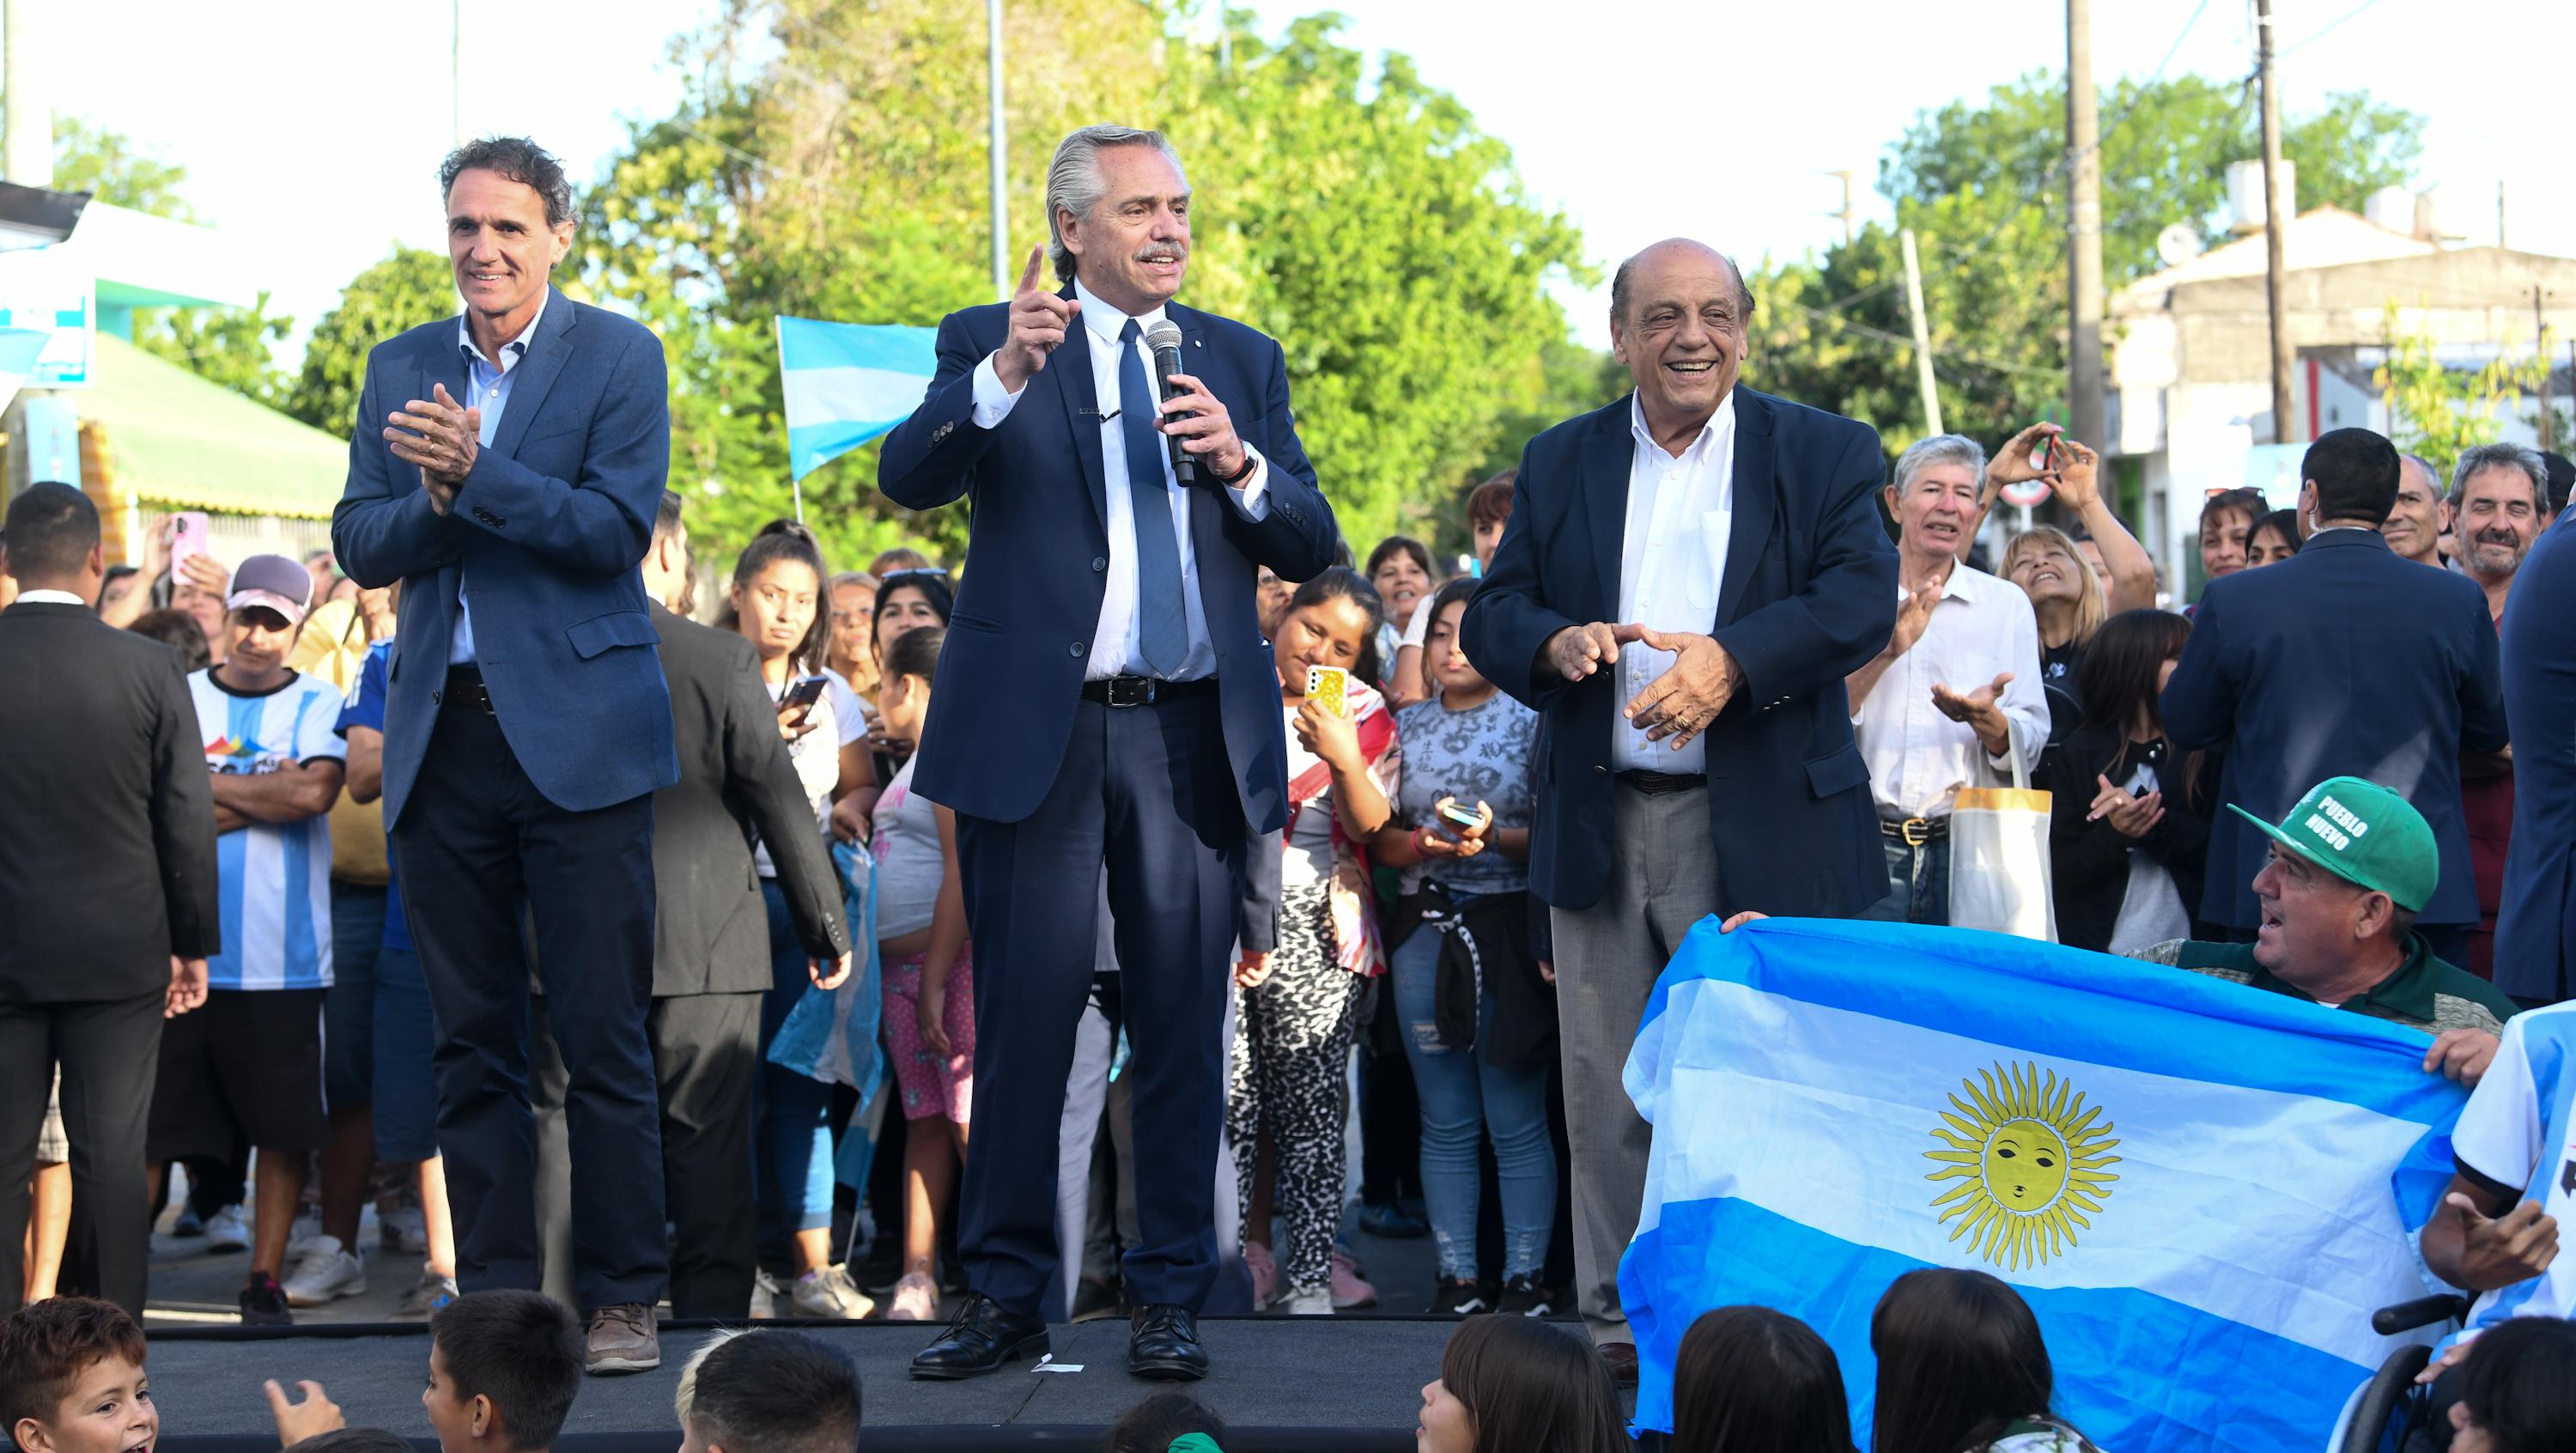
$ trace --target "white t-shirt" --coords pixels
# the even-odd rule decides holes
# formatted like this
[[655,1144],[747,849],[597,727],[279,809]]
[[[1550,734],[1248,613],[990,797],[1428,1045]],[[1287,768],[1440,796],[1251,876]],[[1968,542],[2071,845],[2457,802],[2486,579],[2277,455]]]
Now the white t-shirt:
[[[832,790],[839,780],[839,747],[864,738],[867,728],[854,693],[827,673],[825,689],[810,711],[815,727],[788,744],[791,763],[816,815],[818,828],[828,819]],[[765,843],[756,847],[755,861],[757,873],[766,879],[777,876],[774,862]],[[784,697],[786,685],[765,683],[773,704]]]
[[[1285,835],[1281,882],[1283,888],[1300,887],[1331,880],[1334,868],[1331,836],[1335,818],[1335,789],[1329,784],[1297,809]],[[1300,742],[1293,725],[1297,710],[1292,707],[1285,714],[1290,725],[1286,735],[1287,777],[1292,781],[1318,765],[1320,760]]]
[[[2568,1059],[2576,1049],[2576,1001],[2523,1012],[2507,1021],[2500,1046],[2451,1133],[2456,1166],[2472,1179],[2522,1190],[2519,1199],[2540,1200],[2543,1211],[2564,1226],[2576,1212],[2576,1146],[2571,1146],[2570,1103],[2576,1084]],[[2482,1294],[2467,1321],[2470,1335],[2515,1316],[2533,1315],[2564,1318],[2576,1313],[2576,1256],[2563,1252],[2541,1276]]]
[[[333,853],[327,813],[293,824],[254,823],[219,835],[217,868],[223,949],[208,958],[209,987],[231,991],[328,988],[333,970],[329,876]],[[217,682],[212,670],[199,670],[187,678],[209,772],[220,775],[266,774],[290,765],[320,761],[345,762],[345,745],[334,731],[343,702],[339,692],[320,676],[293,674],[282,686],[258,695],[239,693]]]

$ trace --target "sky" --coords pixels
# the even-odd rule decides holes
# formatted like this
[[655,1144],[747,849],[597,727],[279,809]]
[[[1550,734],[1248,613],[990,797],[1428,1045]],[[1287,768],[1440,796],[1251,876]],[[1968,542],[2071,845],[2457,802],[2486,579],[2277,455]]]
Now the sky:
[[[1849,167],[1862,218],[1888,214],[1874,187],[1877,158],[1917,112],[2065,62],[2063,0],[1977,0],[1942,8],[1884,0],[1746,5],[1740,0],[1251,0],[1263,33],[1318,8],[1343,12],[1351,45],[1408,53],[1427,82],[1454,92],[1513,152],[1531,195],[1566,211],[1603,265],[1665,235],[1694,235],[1752,261],[1821,249],[1839,236],[1840,183],[1824,173]],[[270,0],[249,23],[210,24],[201,2],[89,0],[33,8],[53,104],[188,169],[185,193],[203,219],[249,241],[261,282],[299,323],[288,357],[349,277],[399,242],[441,247],[434,169],[450,138],[448,7],[363,0]],[[2295,117],[2334,89],[2357,89],[2429,117],[2419,186],[2437,184],[2470,242],[2495,242],[2497,184],[2506,186],[2507,240],[2516,247],[2576,256],[2576,120],[2532,58],[2576,55],[2576,8],[2557,0],[2278,0],[2284,108]],[[577,181],[593,179],[634,121],[666,113],[682,92],[669,40],[710,20],[721,0],[459,0],[463,35],[462,121],[468,133],[525,132],[562,155]],[[2249,0],[2127,0],[2094,6],[2096,82],[2156,73],[2241,77],[2253,66]],[[1561,287],[1582,338],[1605,344],[1601,291]],[[540,57],[520,75],[505,68],[516,54]],[[982,71],[981,50],[956,61]]]

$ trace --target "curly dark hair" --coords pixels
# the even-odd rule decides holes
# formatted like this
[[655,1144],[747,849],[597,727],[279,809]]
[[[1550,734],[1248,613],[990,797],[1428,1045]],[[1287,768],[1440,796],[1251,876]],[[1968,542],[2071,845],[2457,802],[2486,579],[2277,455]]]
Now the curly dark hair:
[[573,220],[572,193],[564,169],[555,157],[527,137],[486,137],[461,145],[443,160],[439,172],[442,199],[449,195],[458,176],[466,170],[483,169],[532,188],[543,199],[547,224],[553,228]]

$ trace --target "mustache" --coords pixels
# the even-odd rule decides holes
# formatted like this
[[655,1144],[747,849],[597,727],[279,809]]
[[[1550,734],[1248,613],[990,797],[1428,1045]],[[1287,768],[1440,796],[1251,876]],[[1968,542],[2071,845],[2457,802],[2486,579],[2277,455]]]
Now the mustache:
[[1167,260],[1185,261],[1188,254],[1188,244],[1179,242],[1154,242],[1139,248],[1133,255],[1133,260],[1140,262]]

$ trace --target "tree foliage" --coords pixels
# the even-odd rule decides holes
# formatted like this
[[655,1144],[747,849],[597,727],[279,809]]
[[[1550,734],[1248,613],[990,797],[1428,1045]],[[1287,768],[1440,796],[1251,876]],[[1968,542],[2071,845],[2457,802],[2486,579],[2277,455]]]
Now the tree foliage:
[[[1284,344],[1302,437],[1354,540],[1436,513],[1500,445],[1509,415],[1538,404],[1549,379],[1534,341],[1561,338],[1566,327],[1541,281],[1581,267],[1573,229],[1521,195],[1507,148],[1397,56],[1372,69],[1324,17],[1296,23],[1275,47],[1237,34],[1230,62],[1177,32],[1170,7],[1031,0],[1011,7],[1006,48],[1010,249],[1014,262],[1045,237],[1042,178],[1056,141],[1074,126],[1111,118],[1159,125],[1174,137],[1198,198],[1186,301],[1260,326]],[[691,499],[693,533],[728,548],[790,507],[773,316],[928,325],[955,308],[991,300],[983,86],[981,10],[932,0],[782,0],[737,4],[716,28],[679,49],[694,78],[676,114],[638,127],[586,201],[580,266],[587,285],[657,329],[673,359],[674,483]],[[874,493],[875,449],[849,454],[804,480],[807,515],[839,562],[909,536],[955,559],[966,533],[962,507],[911,517]]]
[[[1878,186],[1894,205],[1897,225],[1917,232],[1944,427],[1995,443],[2037,417],[2064,417],[2067,307],[2064,89],[2058,74],[2034,73],[1995,88],[1980,102],[1960,101],[1922,112],[1882,158]],[[1760,303],[1747,371],[1755,386],[1854,415],[1878,426],[1891,456],[1922,430],[1897,236],[1875,223],[1818,258],[1771,265],[1753,279]],[[2159,269],[2155,237],[2174,222],[2193,226],[2210,243],[2225,237],[2225,174],[2228,163],[2259,155],[2258,115],[2245,88],[2194,76],[2152,81],[2123,80],[2103,89],[2100,107],[2104,278],[2111,291]],[[2420,154],[2423,117],[2355,93],[2335,93],[2318,112],[2286,123],[2283,152],[2297,164],[2298,205],[2359,209],[2371,190],[2408,179]]]
[[2539,350],[2529,357],[2497,356],[2475,371],[2452,369],[2441,359],[2436,341],[2428,335],[2405,331],[2399,302],[2391,299],[2383,316],[2389,352],[2373,378],[2390,413],[2392,439],[2401,451],[2421,455],[2447,474],[2463,450],[2499,439],[2498,418],[2519,415],[2524,400],[2539,391],[2552,358],[2550,337],[2544,329]]
[[360,272],[345,287],[337,304],[319,320],[308,340],[299,370],[281,389],[278,407],[304,422],[334,434],[347,434],[354,426],[368,352],[376,344],[424,322],[456,313],[458,304],[447,259],[437,254],[396,244],[385,257]]

